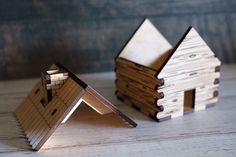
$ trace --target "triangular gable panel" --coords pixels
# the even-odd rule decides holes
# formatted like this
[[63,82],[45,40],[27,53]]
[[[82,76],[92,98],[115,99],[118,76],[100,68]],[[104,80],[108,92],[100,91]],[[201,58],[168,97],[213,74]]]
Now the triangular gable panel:
[[[27,96],[16,110],[16,116],[22,127],[30,144],[34,150],[39,150],[52,134],[59,125],[67,120],[70,116],[80,104],[83,100],[86,103],[96,111],[101,114],[114,113],[120,117],[127,123],[131,126],[136,127],[137,124],[130,119],[121,112],[107,100],[103,97],[91,87],[77,77],[63,66],[59,64],[55,64],[47,71],[48,73],[58,71],[58,69],[63,70],[63,73],[59,73],[54,75],[50,75],[44,76],[45,80],[40,79],[31,92]],[[45,95],[45,88],[50,92]],[[58,86],[61,82],[61,86],[59,89]],[[49,93],[51,96],[47,97]],[[46,82],[46,87],[44,83],[44,82]]]
[[162,63],[168,56],[172,47],[170,44],[155,27],[148,19],[145,19],[144,21],[137,30],[127,44],[122,50],[118,56],[119,57],[126,59],[138,64],[157,70],[159,69]]
[[[190,27],[182,38],[173,50],[172,54],[165,64],[163,64],[158,75],[158,78],[163,78],[167,76],[170,76],[175,75],[181,72],[193,71],[194,69],[203,68],[204,66],[208,67],[210,66],[215,67],[220,65],[221,64],[219,60],[203,39],[201,37],[198,33],[194,28]],[[183,71],[186,70],[188,71]]]

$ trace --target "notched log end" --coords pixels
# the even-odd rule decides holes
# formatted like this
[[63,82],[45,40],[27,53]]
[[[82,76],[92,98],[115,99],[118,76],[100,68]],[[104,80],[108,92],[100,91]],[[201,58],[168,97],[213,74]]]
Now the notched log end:
[[159,86],[163,86],[165,82],[163,78],[158,80],[160,80],[160,82]]
[[159,106],[158,106],[160,110],[160,111],[164,111],[164,107],[165,106],[161,105]]
[[219,78],[217,78],[214,80],[214,84],[219,84],[220,82]]
[[216,91],[213,92],[213,97],[218,97],[219,93],[217,89]]
[[159,87],[163,86],[165,83],[164,79],[157,79],[161,82],[160,83],[156,85],[155,90],[156,88],[156,92],[159,88]]
[[158,105],[158,98],[156,98],[155,102],[155,106],[156,106],[158,110],[160,110],[161,113],[164,109],[164,106],[162,105]]
[[162,92],[158,93],[160,94],[160,99],[164,98],[164,93]]
[[154,119],[158,122],[161,122],[166,121],[171,119],[171,115],[169,115],[169,116],[161,118],[154,117],[156,118]]
[[215,68],[215,72],[220,72],[220,66],[216,66]]

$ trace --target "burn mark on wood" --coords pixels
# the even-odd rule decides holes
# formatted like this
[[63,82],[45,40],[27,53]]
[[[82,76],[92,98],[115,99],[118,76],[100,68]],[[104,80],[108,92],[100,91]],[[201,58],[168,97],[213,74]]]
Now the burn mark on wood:
[[215,72],[220,72],[220,66],[216,66],[218,67],[215,67]]
[[188,57],[191,58],[197,57],[196,56],[196,54],[192,54]]
[[217,90],[213,92],[213,97],[217,97],[219,94],[219,92]]
[[137,105],[133,104],[132,103],[132,107],[138,111],[142,111],[141,110]]
[[214,84],[219,84],[220,82],[220,80],[218,78],[214,80]]
[[54,109],[51,114],[52,117],[57,111],[57,109]]

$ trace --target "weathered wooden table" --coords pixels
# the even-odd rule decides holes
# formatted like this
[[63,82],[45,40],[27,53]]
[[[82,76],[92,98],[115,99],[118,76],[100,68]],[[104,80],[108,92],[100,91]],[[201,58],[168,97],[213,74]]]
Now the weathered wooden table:
[[[103,95],[131,118],[138,123],[138,128],[132,128],[118,124],[106,116],[102,118],[94,111],[89,108],[83,107],[79,108],[72,116],[67,123],[58,128],[51,138],[45,145],[44,149],[38,152],[35,152],[31,150],[14,115],[14,111],[28,91],[33,87],[36,81],[35,79],[8,81],[4,81],[0,82],[0,156],[20,157],[21,156],[114,156],[172,156],[232,156],[236,157],[236,65],[226,65],[222,67],[220,90],[220,99],[216,106],[209,109],[160,123],[155,122],[132,108],[117,100],[114,93],[115,89],[114,81],[115,77],[114,73],[104,73],[79,75],[79,77],[99,91]],[[62,128],[68,128],[69,132],[64,133]],[[75,144],[71,145],[72,140]]]

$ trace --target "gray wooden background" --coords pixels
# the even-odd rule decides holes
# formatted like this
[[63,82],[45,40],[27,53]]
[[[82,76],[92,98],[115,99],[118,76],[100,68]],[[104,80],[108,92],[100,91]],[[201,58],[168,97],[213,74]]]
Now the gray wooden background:
[[10,0],[0,0],[0,80],[33,77],[39,76],[41,71],[54,62],[60,62],[75,72],[82,73],[104,71],[111,71],[114,67],[114,58],[136,28],[145,17],[148,17],[159,29],[170,42],[174,45],[190,25],[195,27],[221,60],[225,63],[236,63],[236,0],[124,0],[122,1],[108,0]]

